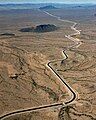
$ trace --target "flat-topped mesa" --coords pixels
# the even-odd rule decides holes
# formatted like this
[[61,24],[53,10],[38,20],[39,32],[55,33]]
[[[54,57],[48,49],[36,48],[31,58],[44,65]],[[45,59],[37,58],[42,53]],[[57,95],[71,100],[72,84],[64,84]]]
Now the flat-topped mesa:
[[23,32],[39,32],[37,33],[49,32],[54,31],[58,29],[58,27],[52,24],[41,24],[43,25],[39,25],[35,27],[23,28],[18,31]]
[[57,8],[51,5],[46,6],[38,8],[41,10],[55,9],[57,9]]

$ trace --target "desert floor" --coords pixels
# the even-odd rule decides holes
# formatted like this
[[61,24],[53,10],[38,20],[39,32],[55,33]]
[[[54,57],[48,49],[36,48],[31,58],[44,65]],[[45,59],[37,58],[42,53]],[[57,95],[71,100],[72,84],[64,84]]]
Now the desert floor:
[[[69,46],[74,45],[74,42],[67,39],[65,36],[74,33],[69,27],[73,24],[66,22],[62,21],[58,21],[57,19],[50,16],[41,11],[35,10],[16,10],[0,11],[0,34],[5,33],[10,33],[15,34],[12,36],[0,35],[0,115],[10,112],[15,110],[22,109],[55,103],[69,100],[70,96],[65,88],[62,84],[46,66],[47,61],[62,59],[63,58],[62,53],[62,49],[66,48]],[[61,108],[59,107],[47,109],[39,111],[36,111],[24,114],[17,115],[6,119],[7,120],[59,120],[91,120],[96,120],[96,26],[94,17],[90,17],[92,12],[87,16],[88,12],[80,9],[79,8],[75,15],[74,15],[76,19],[72,18],[74,11],[70,10],[66,10],[67,15],[63,16],[62,14],[64,10],[53,10],[47,11],[58,16],[62,17],[62,19],[66,19],[74,21],[75,20],[78,24],[77,29],[81,29],[81,35],[73,36],[74,38],[78,38],[82,41],[82,45],[77,48],[73,48],[67,51],[68,59],[63,62],[57,62],[53,64],[53,68],[57,70],[59,74],[65,78],[67,83],[78,93],[78,98],[75,104],[70,105],[66,108]],[[60,28],[54,32],[40,33],[23,33],[19,31],[21,28],[39,25],[40,24],[47,24],[47,23],[56,25]],[[86,17],[78,17],[78,11],[81,15]]]

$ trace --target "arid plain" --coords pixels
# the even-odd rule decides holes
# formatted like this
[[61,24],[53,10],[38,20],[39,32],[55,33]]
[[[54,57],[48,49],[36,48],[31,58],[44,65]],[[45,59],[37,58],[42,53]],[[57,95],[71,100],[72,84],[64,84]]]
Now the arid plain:
[[[64,102],[70,100],[70,95],[64,86],[52,72],[46,66],[47,62],[54,60],[63,59],[62,53],[62,49],[66,49],[70,46],[75,45],[74,41],[72,41],[66,38],[65,35],[70,35],[76,32],[70,28],[73,24],[66,21],[60,21],[56,18],[48,15],[42,11],[34,9],[23,9],[21,10],[1,10],[0,13],[0,74],[0,115],[2,115],[16,110],[23,109],[56,103]],[[94,15],[96,11],[94,5],[93,7],[83,8],[79,6],[79,7],[65,9],[61,9],[47,10],[51,14],[58,16],[65,20],[69,20],[77,22],[79,24],[75,27],[79,30],[81,30],[81,34],[72,36],[75,38],[79,38],[83,43],[77,48],[71,48],[65,51],[68,56],[68,59],[63,61],[52,64],[53,68],[57,71],[76,92],[78,96],[74,104],[70,104],[67,108],[61,108],[60,106],[51,108],[48,108],[37,111],[16,115],[7,118],[4,120],[66,120],[96,120],[96,18]],[[37,26],[43,24],[55,24],[58,28],[57,30],[50,32],[39,33],[29,32],[22,32],[18,31],[22,28],[31,27]],[[11,34],[5,34],[9,32]]]

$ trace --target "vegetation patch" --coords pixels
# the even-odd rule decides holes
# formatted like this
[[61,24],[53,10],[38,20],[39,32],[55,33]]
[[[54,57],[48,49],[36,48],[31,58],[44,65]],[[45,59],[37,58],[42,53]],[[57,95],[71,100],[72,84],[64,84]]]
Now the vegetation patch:
[[34,90],[34,86],[35,87],[39,89],[43,89],[42,90],[49,94],[49,98],[51,98],[55,101],[58,101],[59,100],[59,96],[51,89],[48,87],[39,85],[35,82],[36,81],[32,79],[32,87]]

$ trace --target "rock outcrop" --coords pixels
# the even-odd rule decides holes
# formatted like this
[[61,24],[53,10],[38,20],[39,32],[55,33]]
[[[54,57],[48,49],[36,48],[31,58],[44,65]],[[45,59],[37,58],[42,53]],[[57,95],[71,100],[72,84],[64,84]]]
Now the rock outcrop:
[[54,31],[58,29],[58,27],[52,24],[42,24],[44,25],[39,25],[35,27],[23,28],[19,31],[22,32],[36,32],[40,33],[45,32],[49,32]]

